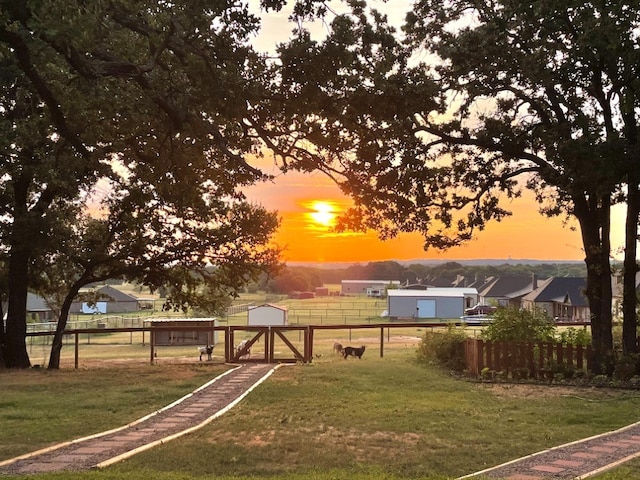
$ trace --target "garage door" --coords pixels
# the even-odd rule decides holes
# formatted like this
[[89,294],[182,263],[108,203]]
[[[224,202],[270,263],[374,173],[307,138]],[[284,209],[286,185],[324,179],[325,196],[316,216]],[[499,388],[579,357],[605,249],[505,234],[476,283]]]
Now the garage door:
[[417,318],[436,318],[436,300],[430,299],[432,300],[417,300]]

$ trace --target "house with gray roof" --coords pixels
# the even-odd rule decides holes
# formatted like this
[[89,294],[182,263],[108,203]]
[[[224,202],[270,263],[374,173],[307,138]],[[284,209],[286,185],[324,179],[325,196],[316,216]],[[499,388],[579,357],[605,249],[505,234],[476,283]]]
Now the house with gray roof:
[[552,277],[546,280],[541,281],[536,289],[527,294],[522,297],[522,307],[527,309],[540,308],[546,311],[549,316],[561,321],[590,321],[590,311],[587,299],[585,295],[586,283],[586,278],[576,277]]
[[513,307],[520,308],[523,297],[538,288],[539,280],[536,274],[528,276],[524,275],[509,275],[490,277],[487,278],[483,285],[477,287],[480,300],[480,303],[506,307]]

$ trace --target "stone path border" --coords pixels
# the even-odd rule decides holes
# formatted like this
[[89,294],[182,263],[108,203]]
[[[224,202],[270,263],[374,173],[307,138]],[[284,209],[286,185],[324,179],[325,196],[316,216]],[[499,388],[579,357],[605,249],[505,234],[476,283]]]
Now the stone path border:
[[555,447],[498,465],[478,472],[460,477],[456,480],[470,479],[475,477],[492,478],[498,478],[506,480],[544,480],[549,479],[580,480],[589,478],[620,465],[635,458],[640,457],[640,421],[631,425],[609,432]]
[[0,463],[0,475],[22,475],[48,472],[79,471],[104,467],[123,460],[157,445],[162,444],[201,428],[236,405],[258,385],[269,377],[280,365],[266,364],[247,364],[225,372],[186,396],[167,406],[128,425],[109,431],[63,443],[1,462]]

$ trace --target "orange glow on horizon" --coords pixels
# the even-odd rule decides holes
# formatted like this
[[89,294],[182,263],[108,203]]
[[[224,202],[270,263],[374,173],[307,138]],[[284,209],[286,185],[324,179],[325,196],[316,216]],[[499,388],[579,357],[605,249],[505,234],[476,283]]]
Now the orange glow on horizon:
[[[465,245],[442,252],[434,249],[424,250],[422,237],[418,234],[401,234],[397,238],[385,241],[378,240],[376,232],[353,232],[337,233],[332,231],[336,216],[351,205],[351,201],[324,175],[293,172],[277,177],[275,182],[251,187],[244,191],[250,200],[259,203],[269,209],[277,210],[282,220],[281,225],[274,239],[277,244],[284,248],[282,260],[286,262],[337,262],[351,263],[390,260],[419,260],[423,259],[454,260],[485,259],[560,260],[582,261],[584,257],[579,229],[575,221],[566,222],[562,219],[547,218],[537,213],[538,206],[529,192],[505,205],[514,214],[500,222],[492,222],[482,231],[477,232],[476,237]],[[624,216],[614,211],[612,218],[612,244],[618,244],[615,232],[624,228]]]

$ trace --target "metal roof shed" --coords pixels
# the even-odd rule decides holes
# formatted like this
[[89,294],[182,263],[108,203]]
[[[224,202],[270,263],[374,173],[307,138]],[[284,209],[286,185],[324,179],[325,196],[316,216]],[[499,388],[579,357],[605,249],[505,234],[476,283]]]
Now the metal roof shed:
[[478,291],[474,288],[441,288],[435,287],[424,290],[410,290],[406,289],[388,290],[387,305],[388,314],[391,319],[398,318],[431,319],[459,319],[464,313],[464,309],[475,305],[478,300]]
[[[216,345],[218,342],[218,332],[205,330],[189,330],[189,327],[215,327],[219,325],[217,319],[213,318],[190,318],[186,319],[176,318],[157,318],[144,321],[152,327],[161,327],[164,329],[155,331],[155,345],[160,346],[171,346],[194,345],[204,346],[207,345]],[[170,327],[175,329],[166,329]]]
[[248,325],[253,326],[282,326],[288,324],[288,311],[287,307],[280,306],[272,304],[264,304],[259,306],[249,307],[248,314]]

